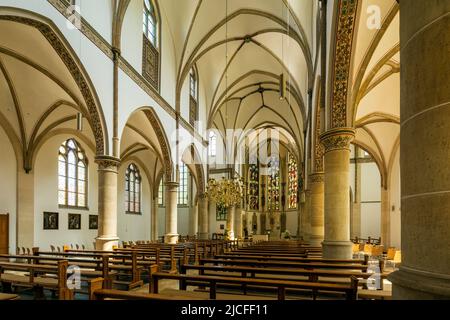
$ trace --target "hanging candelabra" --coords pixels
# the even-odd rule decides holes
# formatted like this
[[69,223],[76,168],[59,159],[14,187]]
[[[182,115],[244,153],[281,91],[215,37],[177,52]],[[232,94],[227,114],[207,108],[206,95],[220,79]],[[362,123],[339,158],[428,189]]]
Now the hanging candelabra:
[[226,208],[239,205],[241,203],[243,195],[243,183],[242,179],[236,179],[238,178],[231,179],[227,179],[223,178],[218,181],[214,179],[210,179],[207,186],[207,194],[209,199]]

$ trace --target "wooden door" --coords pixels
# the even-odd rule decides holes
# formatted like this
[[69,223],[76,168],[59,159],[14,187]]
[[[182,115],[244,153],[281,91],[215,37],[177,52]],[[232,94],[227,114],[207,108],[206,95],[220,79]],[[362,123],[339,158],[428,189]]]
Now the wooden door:
[[9,252],[9,214],[5,214],[7,215],[0,215],[0,254],[8,254]]

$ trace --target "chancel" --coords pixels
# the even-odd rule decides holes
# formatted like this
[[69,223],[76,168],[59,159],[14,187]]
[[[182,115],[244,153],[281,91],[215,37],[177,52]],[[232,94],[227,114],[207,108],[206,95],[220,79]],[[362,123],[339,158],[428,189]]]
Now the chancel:
[[[0,256],[0,300],[186,300],[185,314],[213,316],[219,312],[215,306],[196,304],[204,300],[371,300],[450,299],[450,53],[450,0],[99,0],[0,0]],[[234,308],[236,314],[255,310]]]

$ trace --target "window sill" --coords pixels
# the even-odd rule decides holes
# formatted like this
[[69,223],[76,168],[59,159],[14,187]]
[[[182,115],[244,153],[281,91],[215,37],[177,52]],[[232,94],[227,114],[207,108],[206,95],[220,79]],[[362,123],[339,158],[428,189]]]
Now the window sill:
[[59,209],[63,209],[78,210],[89,211],[89,207],[84,207],[74,206],[58,205]]
[[142,215],[142,212],[137,212],[125,211],[125,214],[136,215]]

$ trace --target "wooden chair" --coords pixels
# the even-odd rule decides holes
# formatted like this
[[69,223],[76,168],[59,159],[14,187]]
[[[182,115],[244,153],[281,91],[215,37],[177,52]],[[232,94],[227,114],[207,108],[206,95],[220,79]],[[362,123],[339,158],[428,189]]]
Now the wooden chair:
[[375,257],[382,257],[383,255],[383,253],[384,247],[380,245],[379,245],[372,247],[372,256]]
[[402,258],[401,255],[401,250],[397,250],[394,257],[393,261],[394,263],[394,267],[400,265],[401,263]]
[[364,247],[363,252],[364,250],[364,253],[369,255],[370,257],[372,254],[373,245],[369,244],[365,244]]
[[397,251],[396,248],[392,247],[388,249],[386,259],[389,260],[394,260],[396,252]]

